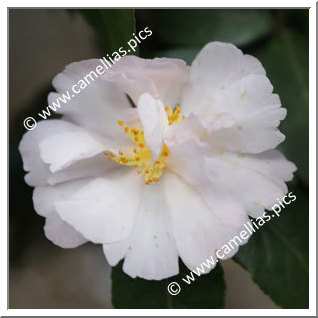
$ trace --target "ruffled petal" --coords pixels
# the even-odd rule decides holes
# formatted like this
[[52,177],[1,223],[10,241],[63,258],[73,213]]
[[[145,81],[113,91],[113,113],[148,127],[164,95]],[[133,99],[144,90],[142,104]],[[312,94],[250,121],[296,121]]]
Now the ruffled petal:
[[149,93],[156,99],[160,100],[167,106],[174,107],[180,100],[180,96],[181,90],[187,81],[188,79],[188,67],[184,61],[178,59],[156,58],[151,60],[149,59],[144,59],[134,56],[125,56],[115,63],[110,70],[103,74],[103,78],[110,83],[115,83],[123,91],[131,97],[133,101],[137,104],[140,95],[144,93]]
[[189,85],[184,94],[182,102],[182,107],[185,112],[189,113],[195,109],[196,113],[204,114],[212,108],[211,102],[225,89],[249,74],[261,74],[265,75],[265,71],[260,62],[255,58],[249,55],[245,55],[237,48],[233,45],[228,43],[215,42],[211,42],[204,47],[199,53],[191,65],[189,79]]
[[249,75],[230,87],[222,94],[216,97],[213,111],[217,114],[229,114],[233,120],[228,126],[212,127],[217,118],[211,118],[210,120],[212,130],[208,139],[212,146],[235,151],[254,153],[259,153],[274,148],[279,144],[284,141],[285,137],[277,128],[286,115],[286,109],[281,107],[280,101],[277,95],[272,94],[273,88],[268,79],[263,75]]
[[196,58],[190,69],[190,82],[183,95],[181,106],[186,116],[192,112],[199,115],[204,122],[208,132],[207,139],[212,146],[233,151],[259,153],[274,148],[285,139],[277,128],[286,114],[286,110],[282,108],[278,95],[272,94],[273,89],[260,62],[254,57],[244,54],[233,45],[224,43],[214,42],[205,46]]

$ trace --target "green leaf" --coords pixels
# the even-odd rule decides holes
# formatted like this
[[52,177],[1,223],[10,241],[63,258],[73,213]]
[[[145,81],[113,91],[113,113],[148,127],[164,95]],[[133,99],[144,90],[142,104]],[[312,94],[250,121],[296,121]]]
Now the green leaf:
[[[84,9],[79,11],[96,31],[99,35],[104,46],[109,52],[118,51],[119,48],[127,46],[127,42],[131,39],[136,31],[135,14],[135,9]],[[138,56],[138,50],[134,53]]]
[[[112,269],[112,297],[114,308],[165,308],[224,308],[225,286],[225,282],[223,276],[223,270],[220,263],[208,274],[197,277],[194,273],[195,281],[189,285],[181,279],[190,274],[190,270],[180,262],[180,274],[171,278],[159,281],[150,281],[138,278],[132,278],[123,273],[122,268],[122,262]],[[172,282],[177,282],[182,289],[178,295],[173,296],[168,293],[167,286]]]
[[174,46],[196,46],[200,47],[211,41],[217,41],[230,42],[237,45],[242,46],[246,45],[267,35],[272,30],[272,20],[269,11],[265,10],[254,10],[206,9],[190,9],[174,10],[168,9],[166,10],[155,10],[153,13],[154,24],[152,28],[154,32],[154,36],[158,36],[163,41]]
[[279,305],[284,308],[308,308],[309,300],[309,276],[308,261],[309,257],[308,238],[308,226],[309,222],[308,203],[309,203],[308,194],[303,192],[301,188],[297,187],[290,189],[297,198],[283,209],[278,218],[272,211],[268,214],[276,216],[264,225],[254,234],[246,245],[240,247],[239,251],[233,259],[249,271],[253,279],[261,288],[268,295]]
[[282,104],[287,110],[287,116],[280,127],[281,131],[286,135],[286,140],[280,147],[286,155],[288,159],[294,161],[298,168],[298,174],[303,182],[308,185],[309,179],[309,111],[308,87],[309,83],[308,70],[308,51],[309,47],[308,39],[304,36],[300,34],[285,31],[280,35],[273,39],[265,49],[260,53],[259,57],[265,68],[268,76],[274,87],[274,91],[280,95]]

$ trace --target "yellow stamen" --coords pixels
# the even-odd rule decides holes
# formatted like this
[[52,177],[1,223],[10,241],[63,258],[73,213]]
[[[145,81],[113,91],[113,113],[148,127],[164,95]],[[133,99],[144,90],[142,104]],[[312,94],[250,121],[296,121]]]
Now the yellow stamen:
[[[118,125],[124,128],[124,132],[128,135],[130,139],[134,144],[136,148],[133,148],[132,153],[126,154],[121,150],[118,151],[118,156],[110,151],[106,151],[105,155],[109,156],[108,160],[113,161],[118,164],[134,167],[132,168],[141,168],[137,170],[137,174],[143,174],[145,179],[145,183],[148,185],[154,182],[158,182],[163,173],[163,171],[166,165],[165,160],[169,155],[170,151],[166,144],[164,144],[162,151],[158,159],[153,163],[151,163],[152,155],[150,149],[149,149],[145,140],[143,131],[127,125],[122,121],[118,121]],[[170,125],[181,122],[184,118],[184,116],[180,117],[181,110],[179,106],[176,106],[174,112],[168,105],[165,109],[167,113],[168,120]]]

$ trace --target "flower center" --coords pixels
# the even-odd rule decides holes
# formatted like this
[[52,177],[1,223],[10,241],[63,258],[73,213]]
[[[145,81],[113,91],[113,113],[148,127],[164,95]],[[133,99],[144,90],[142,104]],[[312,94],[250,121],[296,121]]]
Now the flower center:
[[[120,150],[116,156],[113,152],[106,151],[105,155],[109,156],[109,160],[122,165],[131,166],[137,169],[138,167],[137,174],[143,174],[145,178],[145,183],[148,185],[153,182],[157,182],[160,178],[163,173],[164,168],[166,164],[165,160],[168,156],[170,152],[166,144],[163,145],[163,149],[158,159],[154,163],[150,163],[152,156],[151,152],[147,145],[144,137],[144,133],[141,129],[137,129],[133,127],[130,127],[122,121],[118,121],[118,125],[124,128],[124,131],[129,137],[135,146],[130,153],[125,154]],[[169,125],[180,122],[185,118],[180,116],[181,109],[177,105],[174,111],[169,107],[165,107],[167,114]]]

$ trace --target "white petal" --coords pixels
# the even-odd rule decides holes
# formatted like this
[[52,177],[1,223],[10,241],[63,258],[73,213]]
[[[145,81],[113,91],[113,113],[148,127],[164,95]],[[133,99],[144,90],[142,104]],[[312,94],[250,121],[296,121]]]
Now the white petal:
[[146,92],[150,94],[156,99],[162,100],[167,105],[174,107],[180,100],[180,93],[188,78],[188,67],[184,61],[176,59],[156,58],[151,60],[145,59],[130,55],[123,57],[108,71],[103,76],[104,79],[112,83],[116,83],[120,89],[129,95],[136,105],[140,96],[140,95]]
[[213,112],[217,114],[229,114],[232,119],[232,124],[215,129],[213,126],[213,118],[211,121],[213,130],[211,132],[209,140],[214,147],[223,147],[235,151],[257,153],[265,151],[274,148],[284,140],[284,136],[277,128],[286,115],[286,109],[282,108],[278,96],[272,94],[273,88],[268,79],[263,75],[249,75],[231,86],[216,98],[213,104]]
[[[237,48],[233,45],[228,43],[215,42],[211,42],[203,48],[193,62],[190,69],[190,83],[183,99],[182,106],[186,112],[190,112],[195,109],[196,112],[206,113],[206,109],[216,96],[224,89],[249,74],[265,74],[265,71],[259,61],[254,57],[247,55],[243,55],[242,51]],[[201,99],[205,101],[205,104],[202,103]]]
[[[94,155],[93,146],[99,143],[98,138],[91,143],[89,142],[79,144],[80,140],[68,140],[66,136],[70,136],[74,137],[74,132],[78,132],[83,133],[83,130],[74,124],[61,120],[47,120],[45,121],[40,121],[35,129],[24,134],[19,146],[23,161],[25,170],[30,172],[25,177],[27,184],[34,186],[40,186],[50,184],[55,184],[66,181],[84,177],[100,175],[113,168],[114,164],[108,161],[104,154],[104,150],[116,150],[118,147],[114,145],[110,145],[110,141],[104,141],[108,145],[97,150],[103,149],[103,151]],[[91,151],[91,157],[83,156],[85,149]],[[46,163],[41,156],[39,147],[40,143],[43,146],[42,153]],[[53,165],[54,174],[50,169],[50,163]],[[92,136],[88,134],[88,139]],[[61,170],[54,171],[58,168]]]
[[206,174],[204,167],[204,158],[211,152],[210,147],[206,144],[194,139],[190,140],[171,146],[167,145],[170,151],[168,158],[166,159],[167,167],[170,170],[176,173],[189,183],[193,185],[202,185],[209,182],[209,178]]
[[64,183],[54,186],[42,186],[34,188],[33,197],[34,208],[39,215],[46,217],[46,221],[44,229],[47,237],[49,239],[56,245],[66,248],[76,247],[88,241],[72,227],[60,218],[56,212],[54,204],[60,200],[64,200],[68,198],[81,187],[88,183],[90,179],[81,179],[79,180]]
[[178,274],[178,255],[172,233],[169,210],[165,202],[163,191],[163,184],[159,182],[150,186],[145,186],[144,193],[134,228],[130,236],[120,242],[113,244],[104,244],[103,247],[107,259],[111,265],[116,265],[119,260],[125,257],[123,268],[124,272],[134,278],[138,277],[146,279],[160,280]]
[[207,169],[210,169],[209,174],[214,176],[211,180],[212,184],[217,190],[232,195],[234,199],[242,203],[250,216],[259,217],[263,214],[264,209],[269,209],[280,199],[287,193],[287,188],[285,182],[292,179],[292,175],[296,168],[294,164],[288,161],[277,151],[271,151],[256,155],[238,155],[230,153],[225,153],[218,157],[207,159]]
[[215,253],[217,249],[221,248],[223,244],[227,242],[237,234],[237,227],[231,227],[224,225],[208,206],[206,205],[201,196],[196,190],[185,183],[178,177],[170,173],[165,173],[164,180],[166,184],[166,200],[170,209],[171,213],[173,233],[176,243],[179,255],[188,268],[192,270],[211,257],[215,257]]
[[[117,120],[123,120],[122,116],[122,112],[131,107],[127,98],[123,92],[110,83],[101,79],[101,75],[96,72],[96,68],[100,65],[103,66],[100,60],[94,59],[72,63],[66,66],[65,70],[53,79],[53,85],[56,89],[58,93],[51,93],[48,98],[49,105],[56,104],[56,99],[68,90],[73,97],[65,104],[60,101],[60,107],[56,112],[66,115],[68,119],[81,126],[100,133],[109,138],[120,138],[121,132],[117,124]],[[84,88],[77,94],[73,94],[72,89],[73,85],[78,85],[74,88],[79,91],[80,83]],[[109,70],[104,71],[109,73]]]
[[54,243],[54,244],[63,248],[74,248],[79,246],[87,242],[85,238],[70,225],[63,221],[57,213],[51,213],[46,219],[44,229],[46,237]]
[[62,219],[72,225],[76,230],[82,234],[89,240],[96,243],[108,243],[115,242],[124,238],[130,233],[138,210],[141,198],[141,192],[144,181],[132,168],[122,168],[106,174],[104,176],[95,179],[78,191],[67,200],[56,203],[56,209]]
[[164,138],[166,144],[171,147],[177,144],[185,142],[191,140],[199,140],[204,138],[205,130],[204,124],[202,120],[197,116],[192,113],[181,122],[170,125],[165,129]]
[[226,226],[235,228],[240,229],[247,220],[247,215],[243,206],[240,202],[229,195],[221,192],[217,192],[214,187],[203,187],[199,190],[204,200],[208,206],[213,212],[218,219]]
[[58,133],[65,133],[74,130],[74,125],[65,121],[59,120],[47,120],[38,122],[36,129],[29,131],[24,134],[19,146],[19,150],[22,156],[23,162],[24,170],[29,172],[25,178],[27,183],[32,186],[43,185],[47,184],[47,179],[51,174],[50,170],[48,165],[44,163],[40,156],[39,147],[39,143],[52,136]]
[[38,214],[42,216],[47,217],[51,214],[56,212],[54,204],[59,201],[63,201],[67,199],[82,187],[92,180],[91,178],[84,178],[78,180],[66,182],[57,185],[51,186],[40,186],[35,188],[33,192],[33,198],[34,208]]
[[[114,169],[114,162],[110,162],[107,157],[103,150],[103,152],[91,157],[78,160],[69,166],[63,169],[59,170],[52,174],[47,178],[47,184],[54,185],[63,182],[67,181],[81,178],[86,177],[95,177],[100,176],[106,173],[106,172]],[[109,148],[106,149],[110,150]]]
[[168,125],[168,121],[166,112],[162,103],[160,100],[155,100],[150,94],[146,93],[140,96],[138,103],[138,112],[141,123],[143,128],[144,134],[145,139],[148,147],[151,151],[152,155],[152,162],[155,162],[161,154],[163,146],[163,140],[164,130]]
[[195,114],[190,114],[190,116],[186,118],[180,123],[176,123],[167,127],[164,140],[170,151],[169,155],[166,160],[166,168],[176,173],[189,183],[192,184],[202,185],[210,182],[208,177],[204,168],[204,158],[212,153],[212,149],[207,143],[201,142],[199,137],[204,133],[204,128],[199,118]]
[[286,110],[282,108],[278,96],[273,94],[273,88],[266,76],[263,68],[258,60],[243,53],[233,45],[215,42],[207,45],[199,54],[193,63],[190,70],[190,82],[184,93],[181,106],[186,115],[192,112],[199,114],[210,132],[209,140],[213,146],[234,151],[257,153],[265,151],[275,147],[284,140],[284,135],[280,133],[277,127],[286,114]]
[[103,140],[97,136],[77,127],[76,130],[70,132],[58,133],[40,142],[39,147],[41,156],[44,162],[50,165],[50,170],[53,172],[63,169],[69,166],[79,160],[92,157],[108,149],[109,142]]

